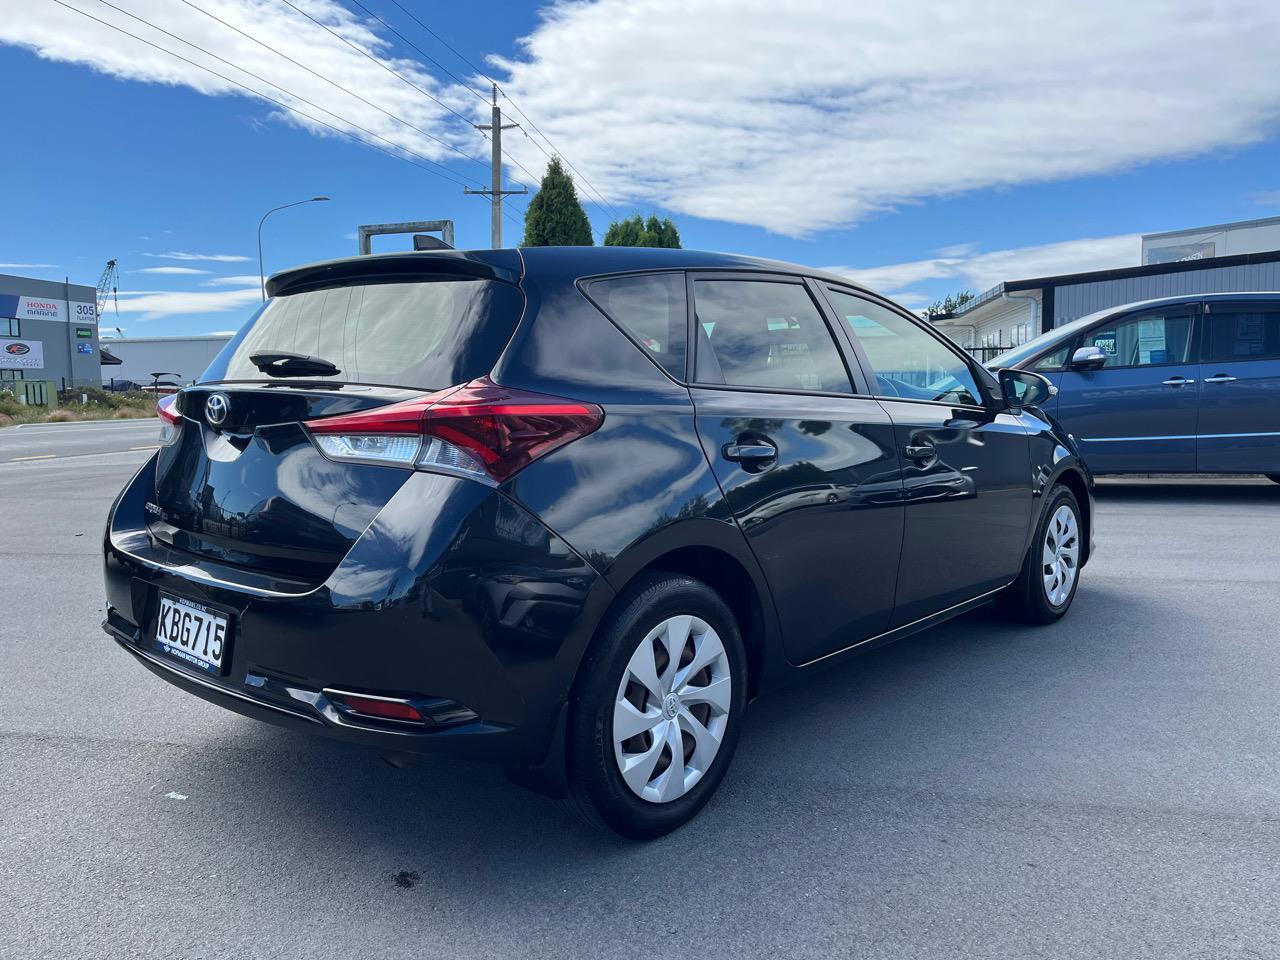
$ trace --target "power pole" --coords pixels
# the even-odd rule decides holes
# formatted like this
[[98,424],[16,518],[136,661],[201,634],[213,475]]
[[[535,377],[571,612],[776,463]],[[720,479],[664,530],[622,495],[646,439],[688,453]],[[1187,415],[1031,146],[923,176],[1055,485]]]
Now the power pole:
[[502,248],[502,201],[504,196],[529,193],[527,187],[516,190],[502,190],[502,179],[501,130],[519,127],[518,124],[503,124],[498,99],[498,88],[494,82],[492,93],[492,110],[491,125],[475,125],[477,129],[491,132],[491,188],[487,190],[475,190],[464,187],[464,193],[489,196],[491,200],[491,241],[494,249]]

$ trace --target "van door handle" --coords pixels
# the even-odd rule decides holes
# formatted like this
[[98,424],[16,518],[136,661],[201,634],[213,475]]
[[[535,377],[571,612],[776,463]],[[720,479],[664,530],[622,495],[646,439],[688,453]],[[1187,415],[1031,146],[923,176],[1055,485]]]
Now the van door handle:
[[1190,385],[1196,383],[1195,379],[1181,377],[1180,375],[1163,381],[1164,385],[1179,387],[1186,385]]
[[722,455],[725,459],[736,462],[750,462],[759,464],[777,458],[778,449],[770,443],[760,442],[740,442],[726,444],[722,448]]
[[1236,381],[1238,378],[1234,376],[1223,374],[1219,374],[1212,377],[1207,378],[1203,381],[1206,383],[1227,383]]

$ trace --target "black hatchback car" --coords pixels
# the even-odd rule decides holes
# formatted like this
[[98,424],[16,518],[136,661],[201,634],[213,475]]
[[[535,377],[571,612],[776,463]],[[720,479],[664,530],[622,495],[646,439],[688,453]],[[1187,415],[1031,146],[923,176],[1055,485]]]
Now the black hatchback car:
[[838,277],[755,258],[664,249],[540,248],[475,252],[440,251],[343,259],[288,270],[269,280],[270,300],[228,344],[197,384],[161,401],[162,445],[114,502],[105,537],[106,631],[152,672],[191,693],[244,714],[372,746],[397,763],[419,753],[499,761],[517,781],[558,797],[593,822],[635,838],[658,836],[694,816],[725,776],[750,699],[783,681],[930,626],[993,599],[1036,624],[1057,620],[1070,606],[1092,543],[1092,480],[1072,441],[1039,410],[1053,388],[1035,372],[989,373],[912,314]]

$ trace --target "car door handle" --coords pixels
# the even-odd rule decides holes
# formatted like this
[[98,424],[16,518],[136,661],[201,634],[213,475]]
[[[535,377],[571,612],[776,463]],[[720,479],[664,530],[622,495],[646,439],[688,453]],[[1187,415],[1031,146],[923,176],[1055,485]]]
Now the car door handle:
[[1163,381],[1164,385],[1179,387],[1186,385],[1190,385],[1196,383],[1195,379],[1181,377],[1180,375]]
[[1219,383],[1227,383],[1236,381],[1238,378],[1234,376],[1223,374],[1219,374],[1212,377],[1206,378],[1203,382],[1216,384]]
[[932,444],[914,444],[906,446],[904,450],[906,458],[918,464],[924,464],[937,458],[937,452],[936,447]]
[[722,448],[722,455],[725,459],[736,462],[743,462],[762,463],[776,458],[778,454],[777,448],[773,444],[762,442],[740,442],[725,444]]

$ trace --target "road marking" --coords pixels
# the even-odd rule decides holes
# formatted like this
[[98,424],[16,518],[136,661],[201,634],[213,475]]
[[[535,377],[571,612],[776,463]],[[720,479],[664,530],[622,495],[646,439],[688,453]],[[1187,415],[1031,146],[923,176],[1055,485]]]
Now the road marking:
[[159,445],[149,445],[147,446],[140,446],[130,447],[129,450],[137,451],[144,450],[150,450],[159,449]]
[[40,460],[56,458],[56,455],[49,454],[47,455],[37,455],[12,458],[13,462]]

